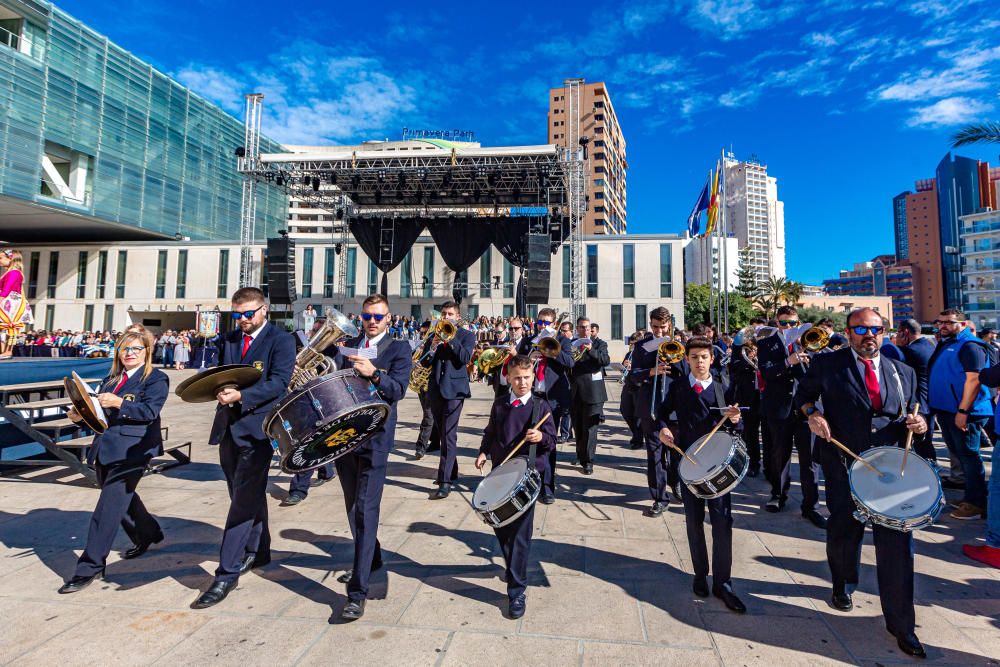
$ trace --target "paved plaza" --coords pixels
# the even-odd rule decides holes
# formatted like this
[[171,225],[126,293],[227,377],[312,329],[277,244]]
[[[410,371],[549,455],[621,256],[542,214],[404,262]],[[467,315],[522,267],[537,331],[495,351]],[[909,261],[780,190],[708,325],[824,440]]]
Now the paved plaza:
[[[611,399],[592,478],[572,466],[573,448],[561,445],[557,503],[537,506],[526,617],[507,621],[502,561],[494,533],[473,514],[469,502],[479,476],[472,466],[493,397],[487,385],[474,385],[474,398],[466,401],[459,437],[460,490],[444,500],[429,500],[438,459],[434,453],[417,462],[412,454],[420,412],[415,396],[403,401],[382,507],[380,535],[386,567],[375,576],[364,619],[347,625],[338,620],[346,596],[336,577],[350,566],[353,556],[339,482],[319,486],[297,507],[280,507],[290,479],[275,464],[268,493],[274,561],[242,577],[239,588],[217,607],[197,612],[188,606],[211,581],[229,499],[215,449],[204,444],[215,405],[188,405],[171,395],[162,415],[171,440],[193,440],[194,462],[142,480],[139,494],[161,522],[167,539],[138,560],[121,561],[116,550],[130,545],[120,531],[105,580],[71,596],[56,593],[81,550],[98,491],[61,471],[39,471],[0,480],[0,664],[334,665],[789,665],[910,663],[884,628],[877,598],[870,531],[865,542],[861,583],[852,613],[836,612],[825,603],[830,592],[823,533],[799,516],[797,495],[780,515],[760,510],[769,493],[762,478],[744,480],[734,498],[734,586],[750,610],[744,617],[728,612],[719,599],[697,599],[691,592],[691,567],[682,511],[676,503],[659,519],[642,516],[650,501],[645,479],[645,453],[628,450],[626,431],[617,411],[620,384],[608,383]],[[936,526],[918,533],[916,565],[917,629],[931,664],[1000,665],[1000,572],[964,558],[961,544],[982,539],[983,521],[959,522],[944,515]],[[173,387],[191,372],[170,373]]]

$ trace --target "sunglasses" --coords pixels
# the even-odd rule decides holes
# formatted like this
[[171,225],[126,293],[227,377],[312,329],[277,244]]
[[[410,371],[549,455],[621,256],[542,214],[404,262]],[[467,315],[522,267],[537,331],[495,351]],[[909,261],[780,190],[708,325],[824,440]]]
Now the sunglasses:
[[937,326],[950,325],[960,324],[962,321],[954,320],[933,320],[933,324]]
[[252,319],[258,311],[262,309],[265,306],[263,305],[255,309],[244,311],[234,311],[230,314],[233,320],[238,321],[243,318],[248,319]]
[[855,326],[851,327],[851,331],[858,336],[862,336],[869,333],[874,336],[881,334],[885,331],[885,326],[872,326],[868,327],[864,326]]
[[137,354],[146,350],[144,346],[130,346],[121,348],[123,352]]
[[542,327],[548,326],[552,324],[552,320],[537,320],[536,323],[537,326]]
[[381,322],[387,315],[375,313],[363,313],[361,316],[362,320],[367,322],[374,318],[375,322]]
[[524,328],[520,326],[516,327],[509,327],[510,330],[515,331],[521,330]]
[[777,322],[781,326],[795,326],[799,324],[799,320],[781,320]]

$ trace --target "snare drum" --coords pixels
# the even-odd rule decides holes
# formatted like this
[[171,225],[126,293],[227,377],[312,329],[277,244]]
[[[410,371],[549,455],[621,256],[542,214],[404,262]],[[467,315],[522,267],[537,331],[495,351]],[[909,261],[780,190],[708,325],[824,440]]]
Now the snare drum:
[[473,496],[472,504],[475,511],[484,522],[494,528],[499,528],[507,525],[526,512],[537,499],[541,488],[541,476],[533,466],[529,466],[526,457],[516,457],[495,468],[479,483]]
[[315,469],[352,451],[374,436],[388,419],[390,408],[377,394],[373,385],[366,379],[359,377],[352,368],[331,373],[312,380],[280,401],[272,410],[266,419],[264,429],[274,446],[280,453],[282,470],[288,473],[296,473]]
[[859,461],[854,461],[849,471],[849,481],[852,496],[857,506],[854,518],[863,523],[869,522],[902,532],[909,532],[931,526],[942,510],[945,503],[940,479],[930,464],[923,458],[911,451],[908,457],[904,476],[900,475],[904,449],[894,446],[881,446],[866,450],[859,456],[883,473],[881,477],[873,472]]
[[703,441],[704,437],[695,442],[688,450],[688,456],[695,460],[693,464],[686,457],[682,457],[679,466],[679,474],[682,480],[694,495],[706,500],[720,497],[735,488],[747,473],[749,465],[749,457],[745,444],[739,436],[720,431],[713,434],[696,455],[693,453]]

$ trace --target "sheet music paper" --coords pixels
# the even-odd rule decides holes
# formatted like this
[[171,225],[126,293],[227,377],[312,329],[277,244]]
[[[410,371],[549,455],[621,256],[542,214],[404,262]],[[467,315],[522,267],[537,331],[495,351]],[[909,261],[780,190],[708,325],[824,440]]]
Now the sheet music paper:
[[577,349],[585,345],[592,345],[592,340],[589,338],[577,338],[572,341],[572,348]]
[[377,345],[372,345],[366,348],[351,348],[345,347],[341,349],[341,353],[346,356],[355,356],[367,359],[376,359],[378,352]]
[[650,352],[654,351],[658,348],[660,344],[666,341],[672,340],[672,338],[668,336],[663,336],[665,337],[655,338],[643,344],[642,348],[646,351]]
[[539,332],[532,340],[532,344],[537,344],[541,339],[551,337],[556,337],[556,331],[550,327],[546,327]]

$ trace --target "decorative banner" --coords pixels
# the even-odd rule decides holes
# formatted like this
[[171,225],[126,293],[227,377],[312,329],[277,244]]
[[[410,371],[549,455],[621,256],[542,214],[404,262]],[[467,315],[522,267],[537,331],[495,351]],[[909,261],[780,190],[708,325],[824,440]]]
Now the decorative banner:
[[219,332],[220,315],[220,311],[199,311],[197,327],[199,335],[208,338],[214,337]]

